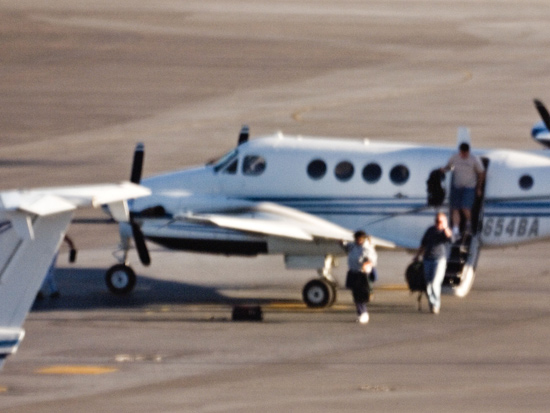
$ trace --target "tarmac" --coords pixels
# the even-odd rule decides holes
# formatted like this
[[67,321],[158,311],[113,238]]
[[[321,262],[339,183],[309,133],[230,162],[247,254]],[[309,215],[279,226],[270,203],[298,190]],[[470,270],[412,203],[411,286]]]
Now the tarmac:
[[[241,124],[250,124],[252,137],[280,131],[292,134],[376,139],[455,146],[457,126],[470,127],[473,146],[536,150],[541,147],[530,138],[530,128],[539,119],[531,99],[550,100],[550,58],[548,54],[550,10],[544,2],[419,0],[351,1],[306,0],[301,2],[228,0],[184,1],[67,1],[0,0],[0,125],[2,189],[120,181],[128,178],[134,144],[146,143],[145,176],[205,162],[235,147]],[[549,403],[550,274],[546,243],[482,251],[473,290],[466,298],[444,296],[440,315],[416,309],[416,296],[406,291],[403,273],[412,256],[404,252],[380,252],[380,274],[367,326],[356,323],[350,292],[340,288],[336,305],[328,310],[308,310],[301,301],[301,288],[314,274],[307,271],[286,271],[281,257],[240,258],[169,252],[152,246],[152,266],[144,268],[131,256],[139,280],[135,292],[126,298],[109,294],[103,279],[118,241],[116,225],[96,222],[101,212],[85,211],[69,232],[79,250],[77,264],[67,264],[67,251],[61,250],[56,277],[62,296],[37,302],[24,325],[27,334],[17,353],[8,359],[0,375],[0,412],[182,412],[258,412],[407,411],[488,412],[547,411]],[[261,305],[262,322],[233,322],[230,315],[234,305]],[[343,284],[344,263],[333,274]]]

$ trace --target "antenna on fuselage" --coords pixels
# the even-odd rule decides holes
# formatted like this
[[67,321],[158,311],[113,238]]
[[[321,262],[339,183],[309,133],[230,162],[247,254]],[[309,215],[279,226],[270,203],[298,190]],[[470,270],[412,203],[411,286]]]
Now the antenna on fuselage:
[[460,126],[462,127],[458,127],[457,134],[457,148],[462,143],[466,143],[471,144],[471,139],[470,130],[468,127]]
[[249,126],[247,125],[243,125],[240,131],[238,142],[238,145],[240,145],[248,141],[249,137]]

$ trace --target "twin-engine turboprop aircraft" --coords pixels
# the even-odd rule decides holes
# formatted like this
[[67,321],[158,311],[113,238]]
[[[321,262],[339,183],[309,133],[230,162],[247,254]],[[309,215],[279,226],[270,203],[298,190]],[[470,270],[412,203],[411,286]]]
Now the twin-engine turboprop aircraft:
[[[177,250],[235,255],[282,254],[287,268],[317,268],[319,276],[305,285],[302,296],[309,307],[331,306],[336,297],[335,283],[330,273],[335,257],[344,253],[339,244],[339,240],[351,240],[353,230],[362,229],[374,236],[378,246],[416,249],[424,232],[432,224],[435,209],[448,210],[447,196],[440,205],[427,205],[426,182],[431,172],[443,166],[456,149],[362,140],[324,139],[278,134],[248,141],[248,128],[242,128],[238,146],[217,161],[201,166],[143,179],[141,183],[152,191],[152,195],[131,202],[131,225],[121,225],[123,257],[107,272],[106,281],[111,291],[122,294],[131,291],[136,281],[135,274],[127,263],[132,233],[141,261],[148,266],[150,259],[144,239]],[[545,239],[550,236],[550,160],[546,152],[524,152],[500,149],[472,151],[482,159],[487,169],[484,194],[477,199],[473,212],[473,235],[452,249],[444,284],[444,290],[459,296],[466,296],[472,285],[480,247],[498,247]],[[143,157],[143,145],[136,150],[132,181],[139,184]],[[550,117],[541,102],[535,101],[544,123],[537,133],[549,133]],[[449,187],[451,178],[450,173],[442,181],[443,187]]]
[[33,303],[70,223],[75,209],[85,207],[97,207],[107,204],[115,219],[125,221],[129,219],[126,200],[150,194],[150,190],[131,183],[127,183],[6,191],[0,192],[0,349],[0,368],[8,355],[15,353],[24,336],[23,323]]

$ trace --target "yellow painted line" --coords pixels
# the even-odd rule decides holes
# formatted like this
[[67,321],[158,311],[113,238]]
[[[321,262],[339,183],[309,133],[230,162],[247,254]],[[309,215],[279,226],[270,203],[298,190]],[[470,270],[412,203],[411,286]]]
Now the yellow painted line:
[[270,303],[264,306],[267,308],[276,309],[305,309],[307,308],[305,304],[297,303]]
[[[326,308],[319,308],[319,309],[307,307],[304,303],[279,303],[275,302],[271,303],[262,306],[267,309],[278,310],[299,310],[320,311],[326,311]],[[335,304],[328,309],[332,310],[347,310],[350,306]]]
[[408,290],[408,288],[406,284],[388,284],[386,285],[382,285],[378,287],[377,287],[373,290],[390,291],[403,291]]
[[42,368],[37,371],[38,374],[67,375],[98,375],[102,374],[113,373],[119,369],[108,367],[95,366],[75,365],[56,365],[58,366],[53,366]]
[[0,393],[3,393],[8,391],[8,388],[6,387],[0,387]]

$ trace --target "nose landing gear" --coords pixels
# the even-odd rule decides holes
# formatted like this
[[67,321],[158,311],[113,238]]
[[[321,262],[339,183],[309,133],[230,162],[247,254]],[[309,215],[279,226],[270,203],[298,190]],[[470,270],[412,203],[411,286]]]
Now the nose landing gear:
[[119,295],[123,295],[127,294],[132,291],[136,283],[136,275],[132,268],[125,264],[117,264],[113,266],[106,272],[105,279],[107,286],[112,293]]

